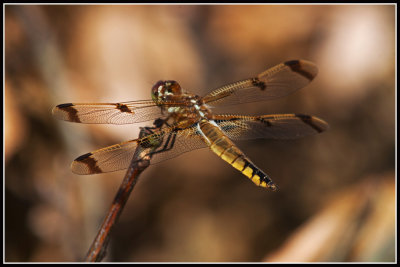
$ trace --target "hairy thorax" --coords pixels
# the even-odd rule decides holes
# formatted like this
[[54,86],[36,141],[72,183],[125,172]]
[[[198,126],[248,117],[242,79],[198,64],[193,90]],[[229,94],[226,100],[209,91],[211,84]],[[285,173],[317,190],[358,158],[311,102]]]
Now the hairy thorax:
[[[167,80],[169,81],[160,81],[155,84],[152,89],[152,97],[155,103],[159,103],[163,114],[167,116],[166,123],[170,125],[175,125],[180,128],[186,128],[203,119],[212,120],[212,114],[205,104],[203,100],[200,96],[184,92],[178,83],[175,81]],[[168,105],[169,101],[170,102],[175,104]]]

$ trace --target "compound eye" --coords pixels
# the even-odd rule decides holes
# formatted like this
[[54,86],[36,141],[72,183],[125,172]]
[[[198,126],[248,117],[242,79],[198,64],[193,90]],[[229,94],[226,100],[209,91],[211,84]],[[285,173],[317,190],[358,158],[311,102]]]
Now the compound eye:
[[182,94],[182,89],[180,85],[175,81],[168,81],[168,87],[167,91],[168,93],[172,93],[174,95]]
[[153,99],[158,99],[166,97],[169,95],[178,95],[183,94],[181,86],[175,81],[169,80],[167,81],[159,81],[155,84],[153,85],[151,93]]
[[153,85],[151,92],[151,97],[152,95],[153,100],[156,100],[164,94],[165,88],[165,82],[163,81],[158,81],[157,83]]
[[153,85],[152,90],[152,94],[157,95],[162,92],[162,88],[166,87],[165,86],[165,82],[160,80],[161,81],[159,81]]

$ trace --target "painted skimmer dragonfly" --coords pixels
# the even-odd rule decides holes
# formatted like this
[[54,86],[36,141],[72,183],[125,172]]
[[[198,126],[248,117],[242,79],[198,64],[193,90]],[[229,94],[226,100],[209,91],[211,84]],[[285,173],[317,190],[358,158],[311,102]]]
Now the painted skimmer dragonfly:
[[277,187],[270,177],[255,165],[231,140],[238,140],[264,138],[291,139],[323,132],[328,129],[328,125],[325,121],[313,116],[299,114],[279,114],[255,116],[231,115],[221,115],[213,114],[211,110],[215,106],[230,105],[274,99],[289,94],[305,86],[314,79],[317,74],[318,70],[315,64],[304,60],[292,60],[280,64],[265,71],[253,78],[246,79],[223,86],[202,97],[184,91],[176,81],[169,80],[157,82],[151,89],[152,100],[124,102],[118,103],[71,103],[61,104],[53,108],[53,114],[56,118],[67,121],[81,123],[112,124],[129,124],[153,120],[154,127],[143,127],[139,138],[100,149],[83,155],[75,159],[70,167],[75,174],[92,174],[103,173],[126,169],[130,166],[134,153],[138,147],[149,148],[146,153],[151,159],[151,164],[175,157],[185,152],[207,147],[225,161],[241,172],[257,185],[275,190]]

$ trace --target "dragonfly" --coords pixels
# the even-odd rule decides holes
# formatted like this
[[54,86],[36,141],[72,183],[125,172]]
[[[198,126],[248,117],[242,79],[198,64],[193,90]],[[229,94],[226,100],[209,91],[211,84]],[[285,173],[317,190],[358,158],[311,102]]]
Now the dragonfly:
[[330,127],[325,121],[317,117],[303,114],[278,114],[254,116],[222,114],[214,114],[211,109],[222,106],[237,106],[244,103],[272,100],[292,93],[310,83],[318,73],[318,68],[314,63],[304,60],[290,60],[272,67],[252,78],[245,79],[225,85],[214,90],[202,97],[184,90],[177,81],[169,80],[159,81],[151,88],[151,100],[122,102],[118,103],[67,103],[58,105],[51,111],[57,119],[76,123],[109,124],[130,124],[148,121],[153,121],[153,127],[141,127],[139,138],[106,147],[80,156],[73,161],[71,165],[72,172],[81,175],[104,173],[127,169],[134,162],[141,159],[133,159],[135,152],[138,148],[143,148],[142,156],[147,156],[151,159],[150,164],[154,164],[200,148],[208,148],[222,159],[246,176],[256,185],[273,190],[277,190],[277,186],[267,174],[258,167],[235,145],[234,141],[262,138],[277,139],[293,139],[320,133],[325,131]]

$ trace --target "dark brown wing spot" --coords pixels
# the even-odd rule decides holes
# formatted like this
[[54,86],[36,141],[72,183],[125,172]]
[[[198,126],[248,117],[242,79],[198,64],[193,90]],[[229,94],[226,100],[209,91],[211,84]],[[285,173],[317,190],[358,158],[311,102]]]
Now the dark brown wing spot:
[[61,109],[73,106],[73,104],[71,103],[64,103],[66,104],[62,104],[56,105],[58,106],[56,107]]
[[231,117],[233,118],[229,118],[228,121],[236,121],[241,119],[237,117]]
[[68,115],[68,120],[72,122],[76,122],[80,123],[81,122],[77,114],[79,112],[72,106],[75,106],[71,103],[67,103],[63,104],[57,105],[57,108],[67,113]]
[[90,157],[94,154],[90,153],[89,153],[82,155],[75,159],[75,162],[79,162],[81,164],[85,164],[89,170],[90,175],[91,174],[98,173],[102,173],[102,171],[98,165],[97,166],[97,161],[92,157]]
[[273,126],[272,125],[272,123],[268,120],[261,117],[258,117],[257,120],[258,120],[264,124],[265,124],[269,127]]
[[315,76],[311,73],[310,73],[303,69],[303,68],[299,60],[293,60],[283,63],[287,66],[291,68],[291,70],[301,75],[310,80],[310,81],[314,79]]
[[323,132],[325,130],[321,128],[318,125],[314,124],[314,122],[311,116],[307,115],[299,114],[295,114],[295,116],[299,118],[305,123],[310,126],[314,129],[319,133]]
[[260,81],[258,78],[252,78],[252,85],[258,87],[262,90],[265,90],[266,88],[266,86],[265,82]]
[[132,113],[132,112],[128,107],[127,105],[123,104],[117,103],[117,109],[118,109],[122,112]]
[[91,153],[87,153],[83,155],[82,155],[75,159],[75,161],[82,161],[91,156],[93,154]]

